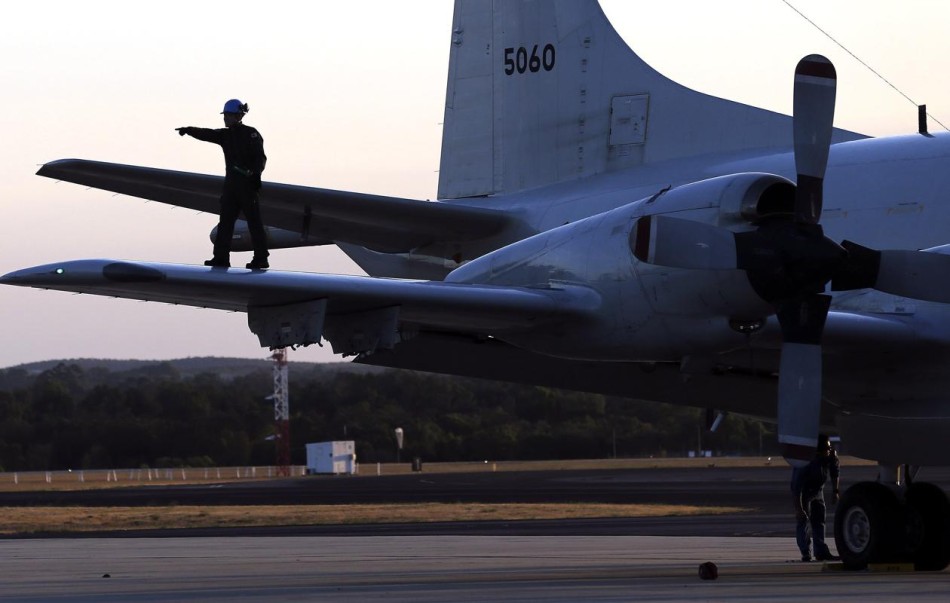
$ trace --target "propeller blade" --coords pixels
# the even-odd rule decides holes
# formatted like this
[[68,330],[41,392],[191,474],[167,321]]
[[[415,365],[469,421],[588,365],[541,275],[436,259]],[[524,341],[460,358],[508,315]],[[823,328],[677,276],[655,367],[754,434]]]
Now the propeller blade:
[[783,303],[778,308],[777,314],[783,337],[779,372],[777,421],[778,425],[778,439],[783,448],[783,455],[792,466],[803,466],[814,458],[820,426],[820,412],[822,393],[822,351],[820,343],[831,300],[830,296],[812,295],[800,300]]
[[640,261],[663,266],[692,269],[733,269],[737,268],[735,236],[732,231],[704,223],[661,215],[639,217],[633,233],[634,237],[631,246],[635,255]]
[[870,288],[907,298],[942,303],[950,303],[950,255],[924,251],[902,250],[889,250],[877,251],[846,240],[841,244],[848,252],[848,259],[832,280],[832,291]]
[[836,72],[832,62],[820,55],[808,55],[797,64],[794,81],[793,122],[794,147],[797,176],[795,211],[795,222],[816,224],[820,218],[822,207],[822,183],[825,173],[832,136],[836,91]]
[[874,288],[878,290],[913,299],[944,303],[950,303],[950,256],[930,252],[903,250],[882,250],[878,276]]

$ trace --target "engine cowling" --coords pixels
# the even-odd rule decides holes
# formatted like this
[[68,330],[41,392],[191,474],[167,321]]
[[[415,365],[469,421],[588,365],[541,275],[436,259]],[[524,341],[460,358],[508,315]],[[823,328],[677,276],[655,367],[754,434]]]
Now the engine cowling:
[[729,325],[759,320],[773,312],[772,308],[754,292],[744,270],[699,271],[659,266],[639,261],[633,252],[637,245],[636,221],[643,216],[667,214],[683,219],[713,224],[737,231],[753,229],[756,222],[773,214],[789,211],[794,199],[794,184],[783,178],[771,174],[743,173],[692,183],[537,235],[492,252],[450,273],[445,281],[532,287],[556,287],[563,283],[595,288],[604,303],[596,323],[567,325],[545,332],[498,333],[499,338],[540,353],[569,358],[624,361],[675,360],[698,350],[718,351],[744,344],[744,337]]

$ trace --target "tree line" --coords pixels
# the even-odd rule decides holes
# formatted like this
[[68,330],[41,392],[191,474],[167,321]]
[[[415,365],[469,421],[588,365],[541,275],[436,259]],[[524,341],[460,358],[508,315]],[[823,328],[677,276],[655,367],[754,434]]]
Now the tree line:
[[[293,464],[305,464],[305,442],[354,439],[359,462],[393,462],[397,456],[394,429],[401,426],[406,434],[401,460],[419,457],[425,461],[564,459],[657,456],[682,456],[700,446],[720,454],[775,454],[774,438],[760,422],[730,415],[714,434],[706,431],[704,410],[549,388],[385,369],[355,371],[345,366],[291,364],[289,383]],[[35,374],[20,368],[0,370],[0,470],[10,471],[146,467],[272,465],[275,459],[273,405],[265,399],[273,390],[272,374],[266,367],[226,378],[210,371],[187,376],[169,363],[156,363],[132,370],[116,372],[64,362]]]

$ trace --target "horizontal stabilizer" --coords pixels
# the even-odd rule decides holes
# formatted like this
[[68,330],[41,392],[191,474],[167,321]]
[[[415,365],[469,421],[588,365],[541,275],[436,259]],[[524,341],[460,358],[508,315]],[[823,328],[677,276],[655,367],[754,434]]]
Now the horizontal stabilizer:
[[[472,241],[497,234],[513,221],[504,211],[468,206],[456,203],[432,202],[266,182],[261,189],[260,201],[265,225],[297,233],[303,237],[356,244],[380,252],[401,253],[442,241]],[[210,213],[218,213],[223,177],[79,159],[63,159],[42,165],[37,175]]]

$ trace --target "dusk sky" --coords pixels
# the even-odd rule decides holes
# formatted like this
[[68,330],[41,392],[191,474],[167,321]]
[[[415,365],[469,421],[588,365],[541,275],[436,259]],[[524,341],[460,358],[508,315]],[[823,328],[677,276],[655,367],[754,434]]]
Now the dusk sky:
[[[449,0],[345,0],[303,2],[167,1],[156,4],[89,0],[18,3],[0,21],[3,144],[0,150],[3,190],[0,229],[0,274],[46,262],[97,257],[196,264],[211,256],[208,235],[217,217],[34,176],[42,162],[71,157],[215,174],[223,170],[220,148],[175,133],[176,126],[220,127],[223,101],[236,96],[251,106],[245,122],[261,130],[269,160],[264,180],[420,199],[435,198],[453,3]],[[658,71],[682,84],[704,92],[785,113],[792,111],[792,72],[801,56],[821,52],[835,63],[838,73],[837,126],[877,136],[914,132],[917,124],[915,103],[925,103],[936,118],[950,126],[950,36],[950,1],[794,0],[790,2],[913,100],[906,99],[800,17],[783,0],[602,0],[605,11],[630,46]],[[191,356],[268,357],[247,328],[245,314],[0,286],[0,367],[58,358],[124,358],[167,359]],[[359,269],[336,249],[274,250],[270,264],[276,269],[359,274]],[[291,351],[291,360],[325,361],[334,359],[328,347]],[[235,266],[250,258],[243,253],[232,256]]]

